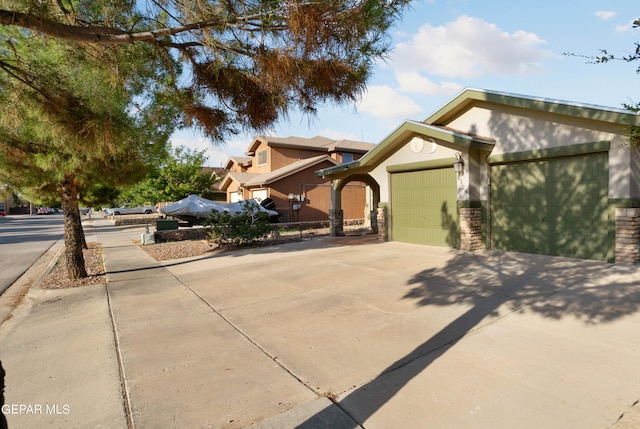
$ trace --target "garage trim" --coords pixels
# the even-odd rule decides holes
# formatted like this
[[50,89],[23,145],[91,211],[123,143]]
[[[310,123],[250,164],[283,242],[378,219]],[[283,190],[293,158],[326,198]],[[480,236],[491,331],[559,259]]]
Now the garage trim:
[[389,173],[395,173],[415,171],[436,169],[452,167],[454,162],[457,160],[453,157],[445,158],[404,164],[392,165],[386,167],[386,171]]
[[487,163],[491,165],[503,164],[521,161],[528,161],[552,158],[610,151],[611,141],[600,141],[590,143],[578,144],[560,147],[519,152],[492,155],[487,158]]

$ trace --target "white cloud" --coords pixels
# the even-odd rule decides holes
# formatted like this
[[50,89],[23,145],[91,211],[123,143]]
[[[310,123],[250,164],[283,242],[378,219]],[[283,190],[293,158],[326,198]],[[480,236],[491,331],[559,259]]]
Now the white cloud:
[[634,27],[634,21],[629,21],[628,23],[624,24],[620,24],[615,26],[615,31],[618,33],[624,33],[630,31],[635,28]]
[[171,138],[171,143],[174,148],[180,146],[199,151],[204,151],[207,158],[207,166],[216,167],[224,166],[225,162],[232,156],[244,156],[244,153],[251,142],[249,140],[245,141],[228,141],[222,146],[216,146],[208,140],[202,137],[187,131],[183,131],[174,134]]
[[442,82],[438,84],[416,72],[396,72],[396,78],[399,84],[399,90],[404,92],[434,96],[450,96],[458,93],[464,88],[463,85],[453,82]]
[[502,31],[495,25],[482,20],[464,15],[442,26],[434,27],[428,24],[422,26],[410,41],[397,44],[392,55],[395,69],[404,72],[420,72],[452,78],[470,78],[489,73],[505,74],[529,74],[541,69],[541,60],[551,55],[550,52],[540,48],[547,43],[536,34],[520,30],[510,33]]
[[607,20],[612,18],[616,16],[616,12],[614,11],[597,11],[596,13],[595,11],[595,16],[603,20]]
[[386,86],[372,86],[368,87],[367,93],[359,105],[358,110],[367,113],[376,118],[380,118],[392,122],[412,118],[421,113],[422,108],[415,103],[408,97],[399,93],[391,87]]

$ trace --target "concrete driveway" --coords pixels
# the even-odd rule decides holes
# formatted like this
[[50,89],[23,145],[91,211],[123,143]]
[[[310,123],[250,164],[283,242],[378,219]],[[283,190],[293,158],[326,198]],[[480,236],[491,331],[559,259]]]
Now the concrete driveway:
[[[116,336],[114,356],[119,356],[128,415],[115,418],[136,427],[291,428],[295,427],[364,428],[609,428],[635,416],[632,406],[640,397],[640,268],[628,265],[498,252],[466,253],[440,248],[406,244],[321,239],[206,258],[170,261],[159,265],[114,228],[96,231],[103,244],[108,277],[107,300],[95,298],[98,306],[108,301]],[[80,403],[66,419],[82,419]],[[17,331],[3,336],[16,342]],[[27,359],[9,356],[9,362]]]
[[[201,299],[200,311],[208,317],[214,311],[224,327],[212,344],[218,374],[210,380],[220,388],[214,399],[202,402],[218,419],[212,426],[241,427],[253,422],[262,422],[261,427],[357,427],[378,428],[411,427],[459,428],[464,427],[551,427],[600,428],[610,426],[640,395],[640,372],[634,370],[640,354],[640,314],[640,275],[637,267],[613,267],[606,263],[508,253],[469,254],[441,248],[389,243],[329,247],[307,243],[182,263],[166,264],[166,268]],[[257,352],[269,365],[251,364]],[[259,403],[272,403],[260,410]],[[174,316],[183,319],[183,310]],[[274,366],[280,378],[273,377]]]

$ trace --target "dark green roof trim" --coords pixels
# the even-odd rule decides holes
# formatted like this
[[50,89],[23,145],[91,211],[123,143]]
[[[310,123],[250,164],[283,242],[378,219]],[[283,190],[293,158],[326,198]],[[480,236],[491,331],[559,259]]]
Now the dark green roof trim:
[[458,200],[458,209],[463,208],[482,208],[483,206],[483,202],[479,200]]
[[331,167],[315,171],[316,176],[323,177],[334,175],[348,171],[351,173],[356,173],[361,168],[360,162],[362,158],[361,159],[348,163],[338,165],[334,167]]
[[514,162],[535,160],[568,156],[586,154],[592,153],[605,152],[610,149],[610,141],[600,141],[598,142],[588,143],[542,149],[520,152],[492,155],[487,158],[487,163],[491,165]]
[[622,198],[610,198],[609,203],[610,207],[617,208],[640,208],[640,199]]
[[425,120],[426,124],[438,124],[442,125],[449,122],[455,117],[474,105],[483,102],[491,103],[568,116],[617,124],[640,125],[640,115],[627,109],[600,106],[589,104],[572,102],[501,92],[467,88],[452,100]]
[[377,146],[366,154],[363,158],[374,158],[379,153],[384,153],[388,146],[399,141],[404,145],[413,137],[423,137],[436,139],[459,146],[466,148],[474,148],[482,150],[491,151],[495,142],[493,139],[489,139],[478,137],[448,129],[416,121],[407,120],[399,127],[390,134]]
[[402,164],[395,165],[391,165],[386,167],[386,171],[390,173],[395,173],[415,171],[436,169],[447,168],[453,168],[453,164],[457,158],[451,157],[449,158],[445,158],[425,161]]

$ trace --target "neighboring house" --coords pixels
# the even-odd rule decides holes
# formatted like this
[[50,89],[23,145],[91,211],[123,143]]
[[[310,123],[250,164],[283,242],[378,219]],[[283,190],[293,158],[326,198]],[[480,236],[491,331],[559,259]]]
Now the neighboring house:
[[6,185],[0,184],[0,211],[5,211],[9,215],[13,207],[14,197],[11,192],[7,191]]
[[227,173],[226,169],[219,167],[208,167],[204,166],[206,167],[202,167],[202,172],[209,174],[211,178],[216,177],[220,179],[219,181],[213,184],[212,197],[211,195],[209,199],[216,201],[226,201],[226,193],[220,189],[221,184],[221,180]]
[[639,262],[638,243],[640,236],[640,151],[628,144],[631,125],[640,126],[640,116],[626,110],[573,103],[483,90],[467,89],[423,122],[406,121],[361,159],[349,164],[331,167],[317,172],[320,177],[332,179],[334,192],[332,210],[341,210],[341,189],[352,180],[363,181],[379,192],[372,198],[379,203],[378,222],[385,237],[392,240],[474,250],[483,248],[599,260]]
[[[328,220],[330,206],[330,181],[318,177],[314,171],[359,159],[365,153],[374,147],[374,144],[347,140],[334,140],[319,136],[311,138],[258,136],[251,142],[244,157],[231,157],[225,166],[228,172],[222,181],[220,188],[227,193],[227,202],[234,202],[251,198],[260,201],[269,198],[275,203],[275,210],[281,213],[281,222]],[[371,210],[372,205],[366,202],[366,186],[356,181],[351,183],[344,193],[344,219],[361,219],[365,217],[365,210]]]
[[0,211],[4,211],[8,214],[13,206],[13,198],[5,198],[2,200],[0,200]]

